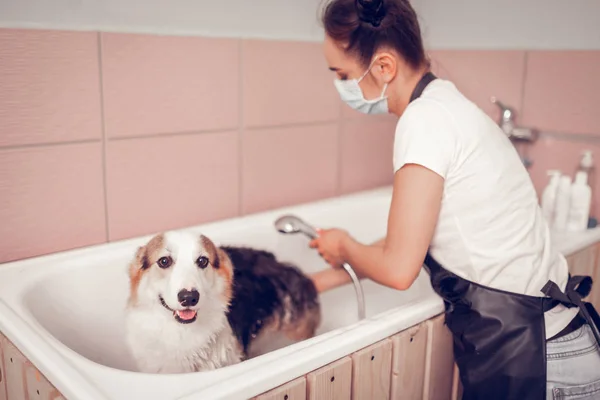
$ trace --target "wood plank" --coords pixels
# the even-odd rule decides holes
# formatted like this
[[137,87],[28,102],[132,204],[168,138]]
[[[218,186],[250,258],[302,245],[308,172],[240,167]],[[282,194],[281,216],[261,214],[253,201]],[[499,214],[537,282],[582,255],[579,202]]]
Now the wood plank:
[[25,365],[25,384],[29,400],[51,400],[56,397],[56,390],[42,374],[37,369],[34,365],[27,361]]
[[453,340],[450,332],[444,323],[444,314],[426,322],[428,329],[427,360],[424,387],[424,394],[423,398],[427,400],[450,400],[452,396],[454,359],[453,356]]
[[591,275],[593,280],[592,292],[587,300],[593,304],[596,310],[600,310],[600,244],[597,244],[594,246],[595,250],[595,254],[596,254],[594,267]]
[[306,381],[304,377],[301,377],[269,391],[260,395],[255,398],[257,400],[306,400]]
[[306,378],[308,389],[308,400],[350,400],[352,387],[352,358],[346,357],[308,374]]
[[424,323],[404,331],[392,337],[392,366],[391,389],[391,399],[397,400],[412,399],[422,399],[425,374],[427,343],[427,327]]
[[3,349],[6,338],[0,333],[0,400],[7,400],[8,398],[6,384],[6,372],[5,374],[6,369],[4,365]]
[[453,382],[452,396],[452,400],[461,400],[463,392],[460,377],[458,366],[455,363],[454,367]]
[[569,270],[572,275],[576,275],[593,276],[596,263],[596,259],[597,251],[595,246],[589,246],[568,257],[567,260],[569,266]]
[[358,351],[352,355],[353,364],[352,383],[352,399],[355,400],[389,400],[390,392],[392,353],[392,340],[386,339],[373,345]]
[[25,364],[27,360],[13,344],[9,340],[5,339],[3,342],[3,353],[4,365],[6,366],[5,373],[5,377],[7,389],[7,397],[9,400],[18,399],[26,399],[26,394],[23,370]]

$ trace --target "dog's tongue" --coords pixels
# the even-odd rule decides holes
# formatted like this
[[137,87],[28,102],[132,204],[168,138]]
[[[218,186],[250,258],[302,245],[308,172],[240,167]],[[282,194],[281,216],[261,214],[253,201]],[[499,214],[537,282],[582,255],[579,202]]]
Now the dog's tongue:
[[179,318],[183,320],[189,320],[193,319],[196,315],[196,311],[192,310],[178,310],[176,312]]

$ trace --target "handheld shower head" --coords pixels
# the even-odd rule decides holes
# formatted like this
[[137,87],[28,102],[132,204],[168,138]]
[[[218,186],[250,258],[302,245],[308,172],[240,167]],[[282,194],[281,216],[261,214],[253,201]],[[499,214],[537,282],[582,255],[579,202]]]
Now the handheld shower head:
[[309,225],[299,218],[293,215],[285,215],[275,220],[275,227],[280,233],[289,234],[302,233],[312,239],[316,238],[318,236],[315,228]]
[[[316,229],[302,220],[298,217],[293,215],[285,215],[275,220],[275,227],[280,233],[287,234],[303,233],[312,240],[318,236]],[[364,296],[361,283],[358,277],[349,264],[345,263],[343,265],[344,270],[349,274],[354,286],[357,299],[359,320],[365,319],[365,313]]]

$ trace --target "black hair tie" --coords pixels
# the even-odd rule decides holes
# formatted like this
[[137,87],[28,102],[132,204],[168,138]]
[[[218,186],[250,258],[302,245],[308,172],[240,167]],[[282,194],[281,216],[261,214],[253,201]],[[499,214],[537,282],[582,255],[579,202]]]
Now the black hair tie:
[[379,27],[386,14],[386,11],[383,4],[383,0],[356,0],[356,6],[358,15],[360,20],[364,22],[368,23],[375,27]]

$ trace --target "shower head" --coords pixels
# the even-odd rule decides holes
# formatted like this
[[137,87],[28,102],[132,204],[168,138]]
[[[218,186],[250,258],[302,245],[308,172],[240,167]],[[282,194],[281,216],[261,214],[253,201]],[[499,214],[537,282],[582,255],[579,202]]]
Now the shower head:
[[275,221],[275,227],[280,233],[289,234],[302,233],[312,239],[318,237],[316,229],[305,222],[298,217],[291,215],[286,215],[279,218]]
[[[275,221],[275,227],[280,233],[287,234],[303,233],[311,239],[317,238],[318,235],[316,229],[302,220],[298,217],[293,215],[283,215]],[[348,263],[344,263],[342,266],[349,275],[353,283],[357,299],[358,315],[359,320],[363,320],[365,317],[365,309],[364,296],[361,283],[355,272]]]

